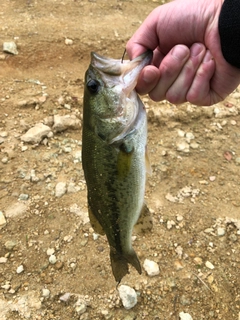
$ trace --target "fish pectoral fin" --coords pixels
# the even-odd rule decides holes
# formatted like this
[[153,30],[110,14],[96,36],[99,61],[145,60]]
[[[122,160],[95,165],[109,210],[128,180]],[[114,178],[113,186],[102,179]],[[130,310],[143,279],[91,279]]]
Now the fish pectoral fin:
[[119,150],[117,162],[118,177],[122,179],[126,177],[128,174],[130,170],[134,149],[135,148],[128,144],[124,142],[119,146]]
[[104,229],[103,228],[98,220],[93,213],[89,205],[88,206],[88,212],[91,225],[95,232],[101,235],[105,235]]
[[129,270],[128,263],[132,265],[138,272],[141,275],[142,271],[140,263],[138,258],[137,255],[133,249],[131,253],[127,254],[117,252],[115,248],[111,247],[110,248],[110,255],[112,270],[116,282],[120,283],[122,279],[125,275],[129,273]]
[[150,177],[152,174],[152,170],[149,156],[147,146],[145,148],[145,165],[146,171]]
[[139,234],[147,232],[152,230],[153,226],[153,223],[151,214],[149,209],[146,204],[147,203],[144,203],[138,220],[134,227],[134,232]]

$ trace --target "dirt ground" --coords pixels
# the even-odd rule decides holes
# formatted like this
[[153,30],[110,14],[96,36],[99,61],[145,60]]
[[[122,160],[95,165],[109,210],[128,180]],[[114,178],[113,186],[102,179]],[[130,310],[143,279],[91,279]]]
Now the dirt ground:
[[[140,276],[133,268],[121,282],[137,290],[138,304],[130,310],[123,308],[111,271],[108,245],[105,237],[96,235],[87,220],[86,188],[81,163],[81,129],[69,127],[44,139],[41,143],[29,144],[21,141],[22,135],[39,122],[52,126],[51,119],[57,115],[70,115],[82,118],[83,79],[92,51],[114,58],[121,58],[126,43],[150,11],[161,3],[157,1],[55,0],[3,0],[0,9],[1,42],[16,41],[18,52],[17,56],[0,51],[0,212],[5,220],[0,227],[0,316],[1,320],[20,319],[122,319],[126,320],[141,319],[178,319],[181,312],[189,314],[194,320],[207,319],[240,320],[240,174],[240,94],[238,89],[222,103],[209,108],[194,107],[188,103],[177,107],[166,102],[154,103],[147,97],[142,98],[148,110],[149,128],[149,150],[153,172],[147,181],[146,200],[152,212],[154,224],[152,232],[136,236],[133,244],[142,264],[146,258],[155,261],[160,267],[160,274],[151,278],[145,271]],[[61,181],[67,189],[61,197],[56,195],[56,186]]]

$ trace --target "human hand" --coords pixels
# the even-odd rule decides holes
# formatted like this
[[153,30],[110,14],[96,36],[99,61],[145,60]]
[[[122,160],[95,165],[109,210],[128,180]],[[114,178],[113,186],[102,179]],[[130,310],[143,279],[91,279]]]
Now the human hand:
[[218,20],[223,0],[176,0],[167,4],[160,6],[153,10],[133,36],[129,41],[126,48],[129,56],[132,59],[149,49],[154,50],[152,64],[144,68],[140,75],[136,89],[141,94],[149,94],[150,98],[156,101],[166,99],[173,103],[177,104],[188,101],[196,105],[212,105],[226,98],[240,83],[240,69],[235,68],[226,61],[222,54],[219,34],[218,29]]

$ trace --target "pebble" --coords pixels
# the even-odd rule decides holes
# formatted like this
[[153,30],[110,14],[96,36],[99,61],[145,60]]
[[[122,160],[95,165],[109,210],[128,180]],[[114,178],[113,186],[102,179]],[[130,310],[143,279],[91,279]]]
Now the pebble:
[[198,149],[199,148],[199,144],[196,142],[191,142],[190,145],[191,148],[194,149]]
[[192,134],[194,133],[188,132],[186,134],[186,138],[187,142],[191,143],[189,142],[195,138],[196,137]]
[[42,123],[37,123],[34,127],[30,128],[25,134],[21,136],[21,141],[28,143],[36,144],[41,142],[43,138],[53,135],[50,127],[45,125]]
[[180,320],[193,320],[192,316],[188,313],[182,312],[179,313]]
[[20,265],[17,269],[16,271],[18,275],[19,274],[21,273],[25,270],[24,269],[23,265]]
[[224,236],[226,231],[225,232],[225,228],[220,227],[218,228],[217,229],[217,235],[220,236]]
[[18,54],[17,47],[16,43],[12,41],[8,42],[4,42],[3,45],[3,51],[9,53],[16,55]]
[[85,311],[86,313],[87,307],[87,303],[81,298],[79,298],[76,303],[75,306],[75,311],[80,315],[84,313]]
[[10,241],[6,241],[5,244],[5,248],[10,251],[13,250],[14,247],[16,246],[17,242],[13,240],[8,240]]
[[120,298],[125,309],[129,310],[130,309],[134,307],[137,303],[137,296],[136,291],[132,288],[126,285],[120,285],[118,289]]
[[54,254],[50,255],[49,260],[49,261],[51,264],[55,264],[57,261],[57,259],[55,255]]
[[211,262],[207,261],[206,260],[205,265],[206,267],[212,270],[215,268],[213,264]]
[[2,211],[0,211],[0,226],[1,226],[6,224],[6,220],[4,215]]
[[178,141],[176,144],[177,151],[188,153],[189,151],[189,144],[184,140],[180,140],[182,141]]
[[173,229],[171,228],[177,224],[172,220],[168,220],[167,223],[167,228],[168,230]]
[[45,288],[43,289],[42,290],[42,297],[47,298],[50,296],[50,290],[46,288]]
[[67,129],[74,129],[76,130],[81,128],[81,121],[74,115],[66,115],[62,116],[58,115],[54,115],[54,120],[53,131],[56,132],[61,132],[66,130]]
[[64,294],[61,296],[60,296],[59,300],[65,302],[66,302],[70,299],[71,295],[70,293],[66,293]]
[[202,258],[198,257],[195,257],[194,259],[194,263],[197,265],[201,266],[203,262]]
[[6,263],[8,259],[5,257],[0,257],[0,264],[2,264]]
[[152,277],[153,276],[155,276],[159,274],[160,272],[159,267],[157,263],[151,260],[147,259],[145,259],[143,265],[144,270],[146,271],[148,275]]
[[57,184],[55,188],[55,196],[57,197],[61,197],[65,194],[67,190],[67,186],[66,182],[61,182],[57,183]]
[[24,201],[28,200],[29,196],[28,194],[20,194],[18,199]]
[[54,248],[48,248],[47,251],[47,255],[50,256],[54,254],[55,250]]
[[72,45],[73,44],[73,40],[68,38],[65,39],[65,44],[68,45]]
[[184,137],[185,136],[185,132],[183,130],[179,129],[178,132],[178,136],[180,137]]
[[3,164],[7,164],[9,159],[7,158],[9,157],[3,157],[1,161]]

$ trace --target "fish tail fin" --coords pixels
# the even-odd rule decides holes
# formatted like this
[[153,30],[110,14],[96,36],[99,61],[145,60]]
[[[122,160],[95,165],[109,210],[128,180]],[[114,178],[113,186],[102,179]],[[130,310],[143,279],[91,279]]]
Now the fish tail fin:
[[128,263],[129,263],[137,270],[140,275],[142,272],[141,266],[138,258],[137,255],[133,249],[132,250],[131,252],[126,254],[117,252],[115,248],[111,247],[110,251],[110,255],[112,270],[114,276],[116,281],[120,283],[122,278],[127,274],[129,273]]

